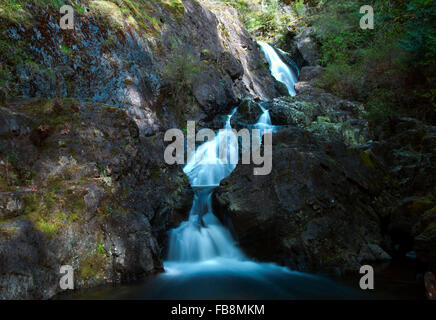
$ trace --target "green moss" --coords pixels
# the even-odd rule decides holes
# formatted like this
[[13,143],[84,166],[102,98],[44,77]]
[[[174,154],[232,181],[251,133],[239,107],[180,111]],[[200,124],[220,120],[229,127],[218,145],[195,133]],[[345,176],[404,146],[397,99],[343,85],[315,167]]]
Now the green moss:
[[124,17],[120,7],[119,7],[114,3],[110,1],[92,1],[89,5],[91,13],[97,17],[100,21],[102,23],[106,26],[115,31],[120,31],[124,29]]
[[31,20],[32,16],[30,12],[23,7],[22,1],[15,0],[0,0],[0,18],[10,21],[14,23],[21,23],[27,26],[31,26]]
[[61,47],[62,52],[66,55],[69,56],[72,54],[72,49],[67,46],[66,44],[62,44]]
[[28,112],[34,114],[36,114],[47,113],[51,111],[54,103],[53,99],[44,98],[41,98],[33,100],[25,105],[24,104],[24,109]]
[[81,4],[77,3],[73,3],[72,5],[74,9],[75,13],[77,13],[81,15],[86,15],[87,12],[86,11],[85,6],[84,8]]
[[180,0],[155,0],[155,2],[160,3],[164,6],[164,7],[171,15],[177,19],[184,15],[185,8],[183,2]]
[[94,252],[89,256],[84,259],[81,263],[79,269],[79,275],[82,280],[89,280],[95,278],[97,278],[103,274],[105,266],[108,260],[106,252],[102,246],[101,247],[104,252],[100,252],[100,243]]
[[104,256],[106,255],[106,251],[101,243],[99,243],[97,247],[97,254],[100,255],[104,255]]
[[157,0],[143,1],[121,0],[115,0],[111,1],[92,1],[90,4],[91,12],[96,16],[99,21],[112,30],[117,31],[123,30],[127,27],[132,27],[148,36],[154,37],[160,35],[164,20],[161,14],[162,9],[166,10],[174,20],[178,21],[184,14],[184,6],[181,0]]
[[430,223],[426,228],[424,231],[424,233],[428,233],[429,235],[433,234],[434,230],[436,230],[436,222],[432,222],[434,223]]
[[69,212],[69,219],[71,222],[75,222],[81,219],[83,219],[86,212],[86,207],[85,203],[84,198],[87,192],[86,190],[67,190],[65,194],[65,202],[64,204],[65,210]]
[[431,195],[427,195],[426,197],[416,198],[412,198],[403,203],[402,207],[409,216],[417,216],[422,214],[426,211],[432,209],[435,205],[435,200],[433,196]]
[[45,234],[50,238],[55,237],[62,228],[74,223],[84,220],[86,210],[83,197],[87,190],[61,190],[53,189],[42,193],[28,193],[23,195],[24,213],[29,220],[33,222],[36,228]]
[[49,176],[47,180],[47,189],[48,189],[53,192],[56,192],[65,186],[65,180],[62,176],[56,175],[54,176]]
[[360,157],[363,162],[367,168],[368,167],[370,170],[374,171],[376,168],[375,162],[374,161],[375,157],[372,151],[366,150],[368,151],[361,151],[360,153]]
[[0,176],[0,192],[10,191],[11,189],[11,187],[6,179],[2,176]]
[[25,214],[31,216],[31,215],[40,216],[43,209],[43,208],[40,203],[41,199],[41,195],[36,193],[29,193],[24,195],[23,194],[24,212]]
[[91,263],[87,263],[89,264],[83,264],[80,269],[80,277],[85,280],[87,280],[92,278],[95,276],[96,272],[95,272]]
[[154,181],[158,179],[160,175],[161,171],[160,168],[155,168],[154,170],[153,168],[152,175],[152,180]]
[[38,220],[36,225],[37,229],[44,233],[45,234],[50,238],[51,238],[57,234],[60,228],[60,222],[56,220],[54,221],[48,221],[41,218],[41,219]]

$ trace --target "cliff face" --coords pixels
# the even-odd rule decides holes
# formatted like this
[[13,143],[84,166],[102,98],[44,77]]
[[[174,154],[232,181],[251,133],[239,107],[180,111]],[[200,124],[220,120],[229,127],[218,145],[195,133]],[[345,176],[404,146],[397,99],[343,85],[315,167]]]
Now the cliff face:
[[153,0],[149,1],[83,1],[81,6],[75,6],[74,30],[63,30],[59,28],[60,10],[50,1],[35,2],[29,1],[15,8],[2,3],[0,41],[2,66],[0,80],[2,96],[0,114],[0,298],[49,298],[59,291],[60,265],[71,265],[75,268],[75,288],[133,279],[162,270],[164,234],[188,211],[191,199],[187,180],[179,167],[165,165],[163,133],[167,128],[184,127],[188,119],[196,120],[203,124],[219,113],[225,113],[247,95],[271,98],[279,95],[283,87],[272,78],[258,47],[240,23],[234,10],[226,7],[215,7],[206,2]]
[[49,298],[59,291],[60,265],[71,265],[75,270],[75,280],[76,288],[111,282],[129,280],[161,270],[162,254],[158,239],[162,232],[171,226],[170,217],[182,209],[185,199],[189,202],[189,195],[186,191],[187,180],[178,166],[166,166],[162,160],[164,148],[162,135],[140,138],[138,127],[123,110],[94,103],[83,104],[73,99],[60,99],[56,101],[49,99],[22,99],[9,102],[0,112],[1,135],[0,144],[1,155],[0,232],[0,298]]
[[62,30],[59,25],[61,15],[56,8],[37,5],[30,1],[23,5],[24,16],[10,8],[10,16],[2,15],[2,49],[1,59],[6,65],[7,74],[6,81],[13,93],[27,97],[46,97],[63,96],[93,101],[126,108],[141,130],[140,134],[149,135],[166,128],[181,125],[185,118],[209,119],[218,113],[230,109],[243,97],[250,94],[268,98],[278,96],[281,86],[273,80],[258,48],[240,22],[234,9],[223,7],[216,8],[205,2],[217,15],[195,1],[173,1],[155,0],[146,2],[134,1],[86,1],[75,10],[74,30]]

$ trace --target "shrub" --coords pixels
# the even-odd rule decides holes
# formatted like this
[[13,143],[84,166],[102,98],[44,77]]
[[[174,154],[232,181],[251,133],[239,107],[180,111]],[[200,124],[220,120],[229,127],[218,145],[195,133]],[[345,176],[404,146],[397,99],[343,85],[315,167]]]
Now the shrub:
[[368,115],[379,121],[384,117],[396,113],[409,114],[430,121],[435,120],[434,100],[436,92],[435,88],[435,21],[436,5],[434,1],[424,0],[394,1],[384,1],[378,0],[373,3],[375,18],[375,30],[362,30],[359,25],[360,17],[359,8],[367,2],[363,0],[344,1],[334,0],[328,2],[317,16],[311,17],[310,22],[317,28],[317,37],[321,46],[321,64],[326,67],[326,72],[319,83],[323,87],[342,97],[362,102],[368,106]]
[[182,93],[191,92],[193,84],[197,80],[202,69],[200,59],[191,53],[186,53],[173,47],[173,51],[170,56],[170,60],[163,70],[162,75],[166,80],[168,80],[172,88],[174,95],[178,101],[181,97]]

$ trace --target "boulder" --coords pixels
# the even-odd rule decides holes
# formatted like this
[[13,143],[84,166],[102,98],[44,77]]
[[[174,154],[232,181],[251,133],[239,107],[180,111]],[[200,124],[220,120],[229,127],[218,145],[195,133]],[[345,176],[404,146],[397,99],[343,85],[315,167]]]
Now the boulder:
[[245,127],[256,123],[262,114],[262,110],[258,103],[251,98],[246,96],[239,105],[235,113],[231,119],[231,123],[232,127],[236,128]]
[[253,165],[239,165],[231,175],[222,181],[214,196],[215,211],[226,224],[230,225],[240,244],[250,257],[265,261],[272,261],[289,266],[294,269],[309,271],[344,272],[348,271],[357,272],[362,262],[385,260],[390,258],[386,252],[381,228],[380,215],[387,215],[389,197],[384,196],[383,183],[378,180],[360,157],[358,150],[348,149],[343,143],[323,141],[303,129],[291,126],[273,135],[272,173],[262,176],[253,176]]
[[312,35],[316,30],[312,27],[307,27],[299,34],[295,37],[295,41],[298,49],[301,54],[308,65],[312,66],[316,66],[319,62],[319,58],[318,47],[316,42]]

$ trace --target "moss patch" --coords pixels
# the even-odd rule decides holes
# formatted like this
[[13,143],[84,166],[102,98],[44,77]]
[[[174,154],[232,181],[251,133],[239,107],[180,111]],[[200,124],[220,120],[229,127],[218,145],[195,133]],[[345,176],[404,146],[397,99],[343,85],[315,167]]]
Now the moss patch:
[[372,151],[367,150],[365,151],[361,151],[360,153],[360,157],[363,162],[367,168],[368,167],[370,170],[374,171],[376,168],[375,161],[375,157]]
[[431,209],[435,206],[435,201],[434,196],[430,195],[426,195],[428,196],[417,198],[411,198],[404,202],[401,206],[403,212],[408,216],[414,217],[418,216]]

